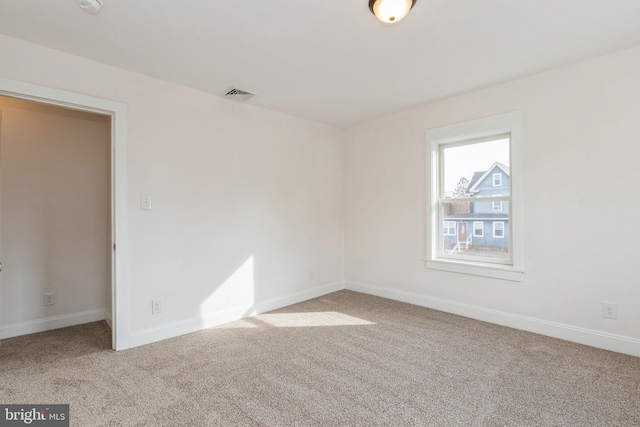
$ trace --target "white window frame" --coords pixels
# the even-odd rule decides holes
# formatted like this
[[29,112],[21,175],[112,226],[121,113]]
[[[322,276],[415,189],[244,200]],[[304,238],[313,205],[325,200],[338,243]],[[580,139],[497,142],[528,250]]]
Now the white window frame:
[[[505,228],[504,221],[493,221],[493,238],[504,238],[505,230]],[[497,235],[496,233],[497,225],[501,225],[502,227],[502,235]]]
[[495,212],[501,212],[502,210],[502,201],[493,201],[492,204],[492,211]]
[[[474,221],[473,224],[473,237],[484,237],[484,222],[482,221]],[[480,224],[480,234],[476,233],[476,225],[479,224]]]
[[[457,222],[455,221],[446,221],[445,219],[443,226],[443,235],[446,236],[457,236]],[[444,232],[447,230],[451,230],[449,229],[453,228],[453,233]],[[452,228],[450,225],[452,222],[454,225]]]
[[[522,134],[521,130],[522,116],[521,112],[517,111],[430,129],[427,131],[428,157],[427,179],[430,195],[427,210],[428,215],[427,228],[427,249],[426,268],[482,276],[514,281],[523,281],[524,274],[522,212]],[[444,213],[442,207],[442,201],[445,195],[442,187],[442,166],[441,151],[443,146],[462,145],[493,140],[505,135],[510,135],[510,196],[496,196],[498,202],[508,201],[508,218],[503,221],[508,228],[509,250],[509,259],[498,263],[485,257],[447,256],[442,242]],[[454,199],[458,202],[479,201],[476,197]],[[507,233],[506,228],[502,233]]]
[[[498,172],[499,173],[493,173],[492,178],[492,183],[494,187],[497,187],[502,186],[502,173]],[[495,179],[498,178],[497,180]]]

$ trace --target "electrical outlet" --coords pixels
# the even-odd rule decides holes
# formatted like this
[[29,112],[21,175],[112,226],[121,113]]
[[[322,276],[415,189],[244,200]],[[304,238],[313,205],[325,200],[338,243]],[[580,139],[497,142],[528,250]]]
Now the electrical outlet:
[[142,195],[140,199],[140,209],[143,210],[151,210],[152,208],[152,199],[151,195]]
[[48,293],[44,294],[44,306],[51,306],[55,304],[55,293]]
[[606,318],[617,319],[618,317],[617,303],[613,302],[609,302],[603,301],[603,317]]
[[158,314],[162,312],[162,303],[160,299],[155,299],[153,300],[152,301],[152,314]]

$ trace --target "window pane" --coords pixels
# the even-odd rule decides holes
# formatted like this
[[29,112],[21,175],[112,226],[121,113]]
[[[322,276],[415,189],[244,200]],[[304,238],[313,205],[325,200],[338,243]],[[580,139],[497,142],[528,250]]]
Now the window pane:
[[[509,256],[508,216],[504,214],[474,211],[474,202],[464,202],[446,201],[441,204],[443,223],[442,249],[443,255],[457,257],[475,257],[508,260]],[[491,202],[484,202],[491,206]]]
[[482,221],[474,221],[474,237],[483,237],[484,235],[484,222]]
[[442,150],[443,164],[443,197],[450,198],[501,195],[511,195],[510,187],[509,166],[510,162],[509,139],[504,137],[494,140],[451,147],[443,146]]

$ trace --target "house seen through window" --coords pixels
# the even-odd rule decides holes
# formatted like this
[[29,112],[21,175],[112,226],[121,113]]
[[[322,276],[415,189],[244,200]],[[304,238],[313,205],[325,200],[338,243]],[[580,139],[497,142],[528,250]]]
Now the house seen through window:
[[[443,227],[439,248],[441,257],[504,264],[511,264],[509,237],[509,207],[511,195],[510,182],[510,134],[491,137],[440,146],[441,188],[438,206]],[[450,232],[453,227],[456,231],[455,235]]]

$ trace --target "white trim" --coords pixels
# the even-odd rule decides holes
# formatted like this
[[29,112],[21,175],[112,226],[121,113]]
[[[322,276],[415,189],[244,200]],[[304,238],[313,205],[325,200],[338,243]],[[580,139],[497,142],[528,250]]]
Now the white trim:
[[88,311],[39,319],[11,324],[6,324],[0,328],[0,339],[4,339],[19,336],[47,331],[55,329],[73,326],[103,320],[105,320],[105,309],[98,309]]
[[346,289],[442,311],[478,320],[561,339],[581,344],[634,356],[640,356],[640,339],[618,335],[580,327],[520,315],[449,300],[431,297],[414,293],[396,290],[350,281],[345,281]]
[[[502,210],[502,201],[492,201],[492,212],[501,212]],[[498,207],[497,209],[495,208]]]
[[441,201],[443,203],[453,203],[474,202],[479,203],[495,201],[505,201],[507,202],[511,200],[511,196],[493,195],[489,195],[487,196],[461,197],[459,198],[442,198]]
[[[505,230],[505,228],[504,221],[492,221],[493,227],[493,238],[504,238]],[[496,226],[497,224],[501,224],[502,226],[502,235],[496,235]]]
[[113,243],[117,243],[117,250],[113,252],[112,261],[112,316],[114,327],[112,335],[112,347],[116,350],[121,350],[129,347],[128,338],[129,334],[128,243],[127,218],[127,133],[128,129],[127,120],[128,110],[127,105],[122,103],[77,93],[35,85],[8,79],[0,78],[0,95],[4,95],[17,98],[84,111],[107,115],[111,116],[112,132],[112,139],[111,143],[112,153],[112,233]]
[[476,257],[473,260],[465,259],[440,258],[436,260],[426,260],[426,268],[456,273],[473,275],[517,282],[523,281],[525,271],[513,269],[510,265],[494,263],[490,264],[484,263],[484,258],[481,262],[480,257]]
[[[449,271],[484,276],[495,277],[490,262],[483,263],[472,260],[450,263],[445,260],[444,242],[441,225],[444,219],[441,202],[443,203],[441,186],[443,173],[441,147],[450,144],[464,144],[486,138],[498,137],[506,134],[510,135],[510,169],[508,174],[497,161],[495,165],[509,175],[511,192],[508,215],[513,221],[509,221],[509,261],[514,277],[507,280],[520,280],[524,269],[524,261],[522,193],[523,188],[522,171],[522,112],[517,111],[444,126],[427,130],[428,157],[427,180],[430,184],[430,194],[427,205],[427,223],[426,268],[445,269]],[[485,177],[496,166],[492,166],[484,173]],[[460,268],[466,263],[469,268]],[[481,273],[486,267],[487,273]],[[504,272],[504,265],[499,268]],[[516,174],[511,173],[515,168]]]
[[510,220],[509,219],[508,217],[498,217],[500,218],[494,217],[483,218],[471,217],[457,217],[456,216],[455,221],[493,221],[497,220],[506,222]]
[[136,347],[198,331],[238,320],[291,305],[341,290],[345,289],[344,282],[340,281],[291,294],[248,306],[240,306],[217,312],[209,313],[200,316],[155,327],[131,333],[129,337],[130,347]]
[[[484,237],[484,221],[478,221],[474,220],[473,223],[473,237]],[[476,234],[476,224],[480,224],[481,226],[481,232],[480,234]]]
[[111,330],[113,330],[113,324],[111,316],[111,313],[107,310],[105,310],[105,321]]

